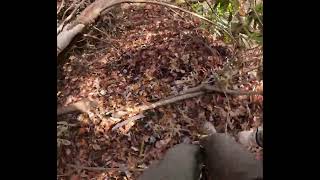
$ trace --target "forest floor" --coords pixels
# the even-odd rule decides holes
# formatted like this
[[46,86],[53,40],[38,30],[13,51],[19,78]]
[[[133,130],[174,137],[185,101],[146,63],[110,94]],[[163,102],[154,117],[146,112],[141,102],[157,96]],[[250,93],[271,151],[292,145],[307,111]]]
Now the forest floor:
[[[158,5],[124,5],[121,10],[112,16],[108,14],[102,17],[87,30],[86,34],[76,38],[70,47],[58,58],[58,92],[57,97],[59,106],[64,106],[88,97],[99,103],[97,107],[92,113],[72,113],[59,116],[57,120],[58,124],[59,138],[64,140],[58,147],[58,179],[136,179],[147,166],[162,158],[167,149],[178,143],[196,143],[203,133],[202,128],[203,123],[207,121],[213,123],[219,133],[227,133],[235,137],[238,132],[259,126],[262,122],[262,108],[263,96],[258,95],[252,96],[236,96],[213,93],[159,107],[143,112],[143,118],[129,123],[115,130],[111,128],[125,118],[109,117],[108,112],[120,109],[131,109],[137,106],[151,103],[176,94],[181,91],[198,85],[202,82],[212,80],[216,71],[221,71],[232,56],[233,48],[200,27],[200,21],[185,14],[175,12]],[[239,50],[237,56],[243,69],[237,70],[238,76],[232,79],[231,89],[254,90],[262,89],[262,80],[257,80],[255,71],[246,71],[257,66],[262,58],[262,48],[254,48],[246,51]],[[249,149],[254,153],[260,154],[261,149]],[[104,171],[100,168],[87,168],[89,167],[102,167],[109,168]]]

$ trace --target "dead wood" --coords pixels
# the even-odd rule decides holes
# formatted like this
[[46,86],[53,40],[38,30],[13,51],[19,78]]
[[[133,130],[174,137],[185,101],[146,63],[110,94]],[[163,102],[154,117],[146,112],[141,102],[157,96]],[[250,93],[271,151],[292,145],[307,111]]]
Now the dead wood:
[[[156,108],[157,107],[166,105],[180,101],[188,99],[209,93],[219,93],[233,95],[262,95],[262,92],[249,91],[231,90],[224,90],[220,88],[208,85],[209,84],[202,84],[196,87],[192,88],[191,88],[176,96],[175,96],[149,104],[150,105],[142,105],[137,107],[132,111],[128,112],[120,110],[119,111],[115,111],[112,115],[112,117],[118,118],[122,118],[122,117],[131,113],[141,113],[144,111]],[[122,125],[121,126],[117,124],[118,125],[114,126],[118,128],[125,125],[130,122],[131,122],[131,120],[128,120],[118,123]],[[135,120],[137,120],[136,117]],[[112,128],[115,129],[117,128]]]

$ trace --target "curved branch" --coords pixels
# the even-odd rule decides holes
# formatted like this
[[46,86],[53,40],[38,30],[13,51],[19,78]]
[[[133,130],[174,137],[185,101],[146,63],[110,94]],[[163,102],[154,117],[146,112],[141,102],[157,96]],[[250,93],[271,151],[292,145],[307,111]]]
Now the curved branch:
[[[262,95],[262,92],[250,91],[230,90],[226,90],[216,87],[205,84],[202,84],[196,87],[192,88],[191,88],[178,94],[179,95],[175,96],[158,101],[149,105],[142,105],[134,108],[134,112],[142,112],[151,109],[157,108],[157,107],[166,105],[180,101],[196,97],[203,95],[207,93],[220,93],[232,95]],[[117,111],[113,113],[112,112],[112,117],[119,118],[121,118],[126,115],[133,112],[129,112]]]

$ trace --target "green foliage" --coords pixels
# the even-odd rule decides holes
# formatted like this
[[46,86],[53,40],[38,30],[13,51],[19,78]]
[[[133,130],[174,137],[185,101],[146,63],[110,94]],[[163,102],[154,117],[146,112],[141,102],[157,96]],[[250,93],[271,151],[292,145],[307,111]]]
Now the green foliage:
[[[208,29],[212,33],[214,33],[223,38],[226,42],[230,42],[234,39],[236,39],[238,44],[246,47],[249,46],[249,47],[255,44],[262,44],[263,40],[263,3],[256,4],[249,0],[240,1],[238,0],[218,0],[213,4],[206,0],[207,1],[193,3],[190,5],[192,10],[193,11],[217,23],[218,24],[214,27],[206,25],[202,25],[202,27]],[[233,37],[231,37],[227,34],[232,34]]]
[[227,0],[218,0],[217,3],[218,4],[216,9],[217,9],[219,17],[220,16],[225,16],[227,12],[228,13],[232,13],[234,9],[233,6],[234,6],[231,1]]

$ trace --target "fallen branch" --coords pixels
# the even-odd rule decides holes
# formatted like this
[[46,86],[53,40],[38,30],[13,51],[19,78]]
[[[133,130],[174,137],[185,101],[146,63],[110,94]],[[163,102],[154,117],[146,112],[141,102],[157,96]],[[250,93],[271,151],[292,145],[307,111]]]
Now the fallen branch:
[[129,114],[129,113],[136,112],[134,113],[145,111],[151,109],[153,109],[160,106],[166,105],[177,102],[183,100],[188,99],[202,95],[208,93],[213,93],[213,92],[226,94],[233,95],[262,95],[262,92],[249,91],[231,90],[223,90],[223,89],[208,85],[209,84],[202,84],[196,87],[192,88],[182,92],[185,94],[182,94],[166,99],[153,103],[149,105],[144,105],[134,108],[134,111],[126,112],[122,111],[118,111],[112,114],[112,117],[119,118]]
[[[184,91],[178,95],[153,103],[149,105],[144,105],[136,107],[133,111],[123,111],[119,110],[114,113],[112,113],[112,117],[119,118],[120,118],[131,113],[138,113],[142,114],[142,112],[151,109],[153,109],[160,106],[166,105],[177,102],[183,100],[188,99],[202,95],[207,93],[211,93],[215,92],[218,93],[222,93],[225,95],[229,94],[230,95],[262,95],[262,92],[248,91],[226,90],[205,84],[202,84],[198,86]],[[145,116],[141,115],[137,115],[130,118],[115,125],[112,129],[112,131],[113,131],[125,125],[134,120],[134,121],[140,119]]]
[[144,171],[144,169],[134,168],[126,168],[122,167],[114,168],[96,167],[93,167],[79,166],[71,164],[67,164],[68,167],[72,167],[72,168],[84,170],[95,171],[129,171],[127,170],[134,171]]
[[95,36],[94,36],[87,34],[82,35],[85,37],[89,37],[96,40],[103,42],[107,44],[110,44],[110,42],[108,42],[102,39]]
[[[216,24],[212,21],[206,18],[195,13],[171,4],[149,0],[97,0],[82,11],[75,21],[66,25],[58,35],[57,38],[57,56],[67,47],[75,36],[83,31],[86,26],[94,22],[100,14],[104,11],[109,9],[114,6],[124,3],[146,3],[159,5],[170,8],[178,10],[194,16],[207,22],[214,25]],[[234,37],[226,30],[222,28],[232,39]],[[57,32],[59,32],[58,29]]]
[[[153,103],[149,105],[145,105],[139,106],[134,109],[134,112],[140,112],[145,111],[151,109],[153,109],[157,107],[169,104],[179,101],[191,98],[196,97],[205,93],[206,92],[201,91],[199,92],[190,93],[174,97],[169,99],[161,100],[157,102]],[[128,113],[132,113],[132,111],[130,112],[126,112],[120,111],[121,113],[116,112],[112,114],[112,117],[119,118],[123,117],[124,116],[130,114]]]

